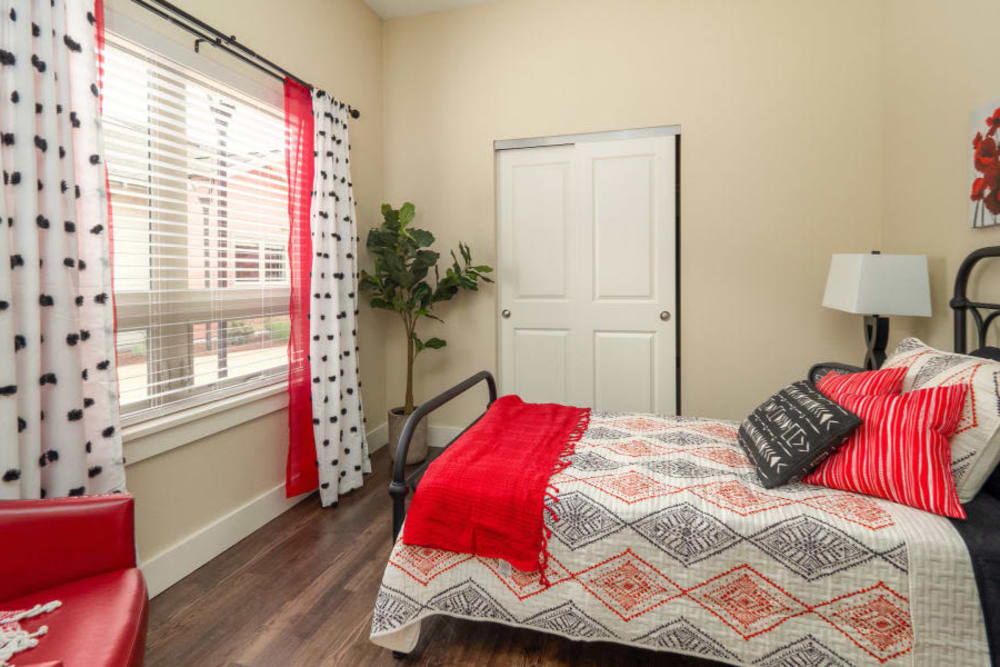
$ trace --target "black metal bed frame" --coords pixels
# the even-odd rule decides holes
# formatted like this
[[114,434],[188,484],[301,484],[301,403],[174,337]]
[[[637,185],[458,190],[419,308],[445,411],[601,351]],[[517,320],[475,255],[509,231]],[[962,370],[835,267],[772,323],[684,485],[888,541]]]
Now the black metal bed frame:
[[[1000,315],[1000,304],[970,301],[967,296],[968,281],[973,268],[982,259],[993,257],[1000,257],[1000,246],[992,246],[978,249],[969,254],[963,261],[958,270],[955,281],[953,296],[949,304],[954,311],[954,350],[958,353],[967,353],[967,326],[966,312],[971,313],[977,329],[978,348],[970,355],[1000,360],[1000,348],[987,346],[986,339],[990,324]],[[991,311],[984,317],[982,311]]]

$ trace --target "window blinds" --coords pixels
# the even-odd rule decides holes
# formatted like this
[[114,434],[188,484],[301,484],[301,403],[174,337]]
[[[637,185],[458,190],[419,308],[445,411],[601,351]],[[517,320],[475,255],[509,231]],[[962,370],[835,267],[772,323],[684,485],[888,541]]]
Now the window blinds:
[[113,229],[113,270],[118,323],[118,360],[122,410],[132,421],[286,379],[287,362],[289,278],[287,252],[289,234],[283,111],[110,33],[106,41],[103,112]]

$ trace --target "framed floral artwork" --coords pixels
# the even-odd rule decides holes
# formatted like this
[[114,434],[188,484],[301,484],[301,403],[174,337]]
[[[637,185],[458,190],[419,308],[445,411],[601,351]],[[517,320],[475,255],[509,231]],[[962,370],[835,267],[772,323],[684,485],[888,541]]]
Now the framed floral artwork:
[[970,170],[971,174],[970,213],[970,225],[974,228],[988,227],[1000,224],[1000,155],[998,151],[1000,120],[1000,107],[995,102],[981,106],[972,112],[970,128],[971,142]]

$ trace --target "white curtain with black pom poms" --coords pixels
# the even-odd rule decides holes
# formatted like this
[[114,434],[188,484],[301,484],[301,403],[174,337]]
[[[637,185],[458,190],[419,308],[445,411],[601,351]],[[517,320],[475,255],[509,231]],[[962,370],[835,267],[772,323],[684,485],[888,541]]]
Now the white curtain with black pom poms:
[[358,235],[349,161],[348,108],[322,91],[313,91],[315,172],[310,215],[313,252],[310,309],[310,369],[313,379],[311,391],[321,499],[323,507],[336,503],[340,494],[362,486],[364,473],[371,472],[360,389],[357,331],[358,299],[357,295],[358,267],[357,259]]
[[118,417],[107,200],[99,107],[96,12],[93,0],[0,0],[0,124],[3,183],[0,203],[0,498],[13,499],[106,493],[124,489],[124,473]]

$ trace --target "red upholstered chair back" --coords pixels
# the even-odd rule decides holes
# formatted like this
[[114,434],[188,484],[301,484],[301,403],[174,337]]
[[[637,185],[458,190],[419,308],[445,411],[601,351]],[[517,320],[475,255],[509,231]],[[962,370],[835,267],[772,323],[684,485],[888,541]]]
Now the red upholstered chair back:
[[136,566],[133,498],[125,493],[112,495],[34,500],[0,501],[0,586],[0,601],[17,597],[34,591],[90,576]]

